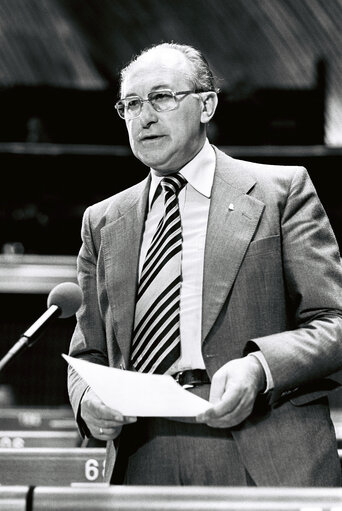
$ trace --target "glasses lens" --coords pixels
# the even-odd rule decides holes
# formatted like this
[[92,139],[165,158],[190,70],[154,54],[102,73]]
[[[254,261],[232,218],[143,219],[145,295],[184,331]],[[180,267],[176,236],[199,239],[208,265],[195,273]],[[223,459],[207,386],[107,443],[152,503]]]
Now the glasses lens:
[[124,119],[125,117],[125,107],[122,101],[118,101],[115,105],[115,107],[120,117]]
[[139,116],[141,111],[141,102],[140,98],[136,97],[128,98],[118,101],[115,106],[120,117],[124,119],[131,119]]
[[139,116],[141,111],[141,105],[142,105],[141,101],[139,97],[133,97],[131,98],[126,98],[125,103],[125,118],[131,119]]
[[166,90],[153,92],[147,95],[150,102],[156,111],[167,111],[175,109],[177,105],[177,103],[172,91]]

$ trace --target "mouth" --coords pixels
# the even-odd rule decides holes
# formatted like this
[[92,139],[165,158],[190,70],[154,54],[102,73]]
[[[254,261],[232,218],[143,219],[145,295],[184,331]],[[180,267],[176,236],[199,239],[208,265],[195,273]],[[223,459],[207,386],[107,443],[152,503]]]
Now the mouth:
[[165,136],[163,135],[147,135],[139,137],[140,138],[140,142],[151,142],[159,140]]

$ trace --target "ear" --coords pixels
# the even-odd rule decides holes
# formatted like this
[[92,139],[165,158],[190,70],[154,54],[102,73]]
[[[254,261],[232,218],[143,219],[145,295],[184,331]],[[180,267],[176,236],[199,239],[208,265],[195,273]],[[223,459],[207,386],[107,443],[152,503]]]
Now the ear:
[[212,91],[208,92],[200,93],[200,97],[202,102],[201,123],[205,124],[209,122],[213,116],[215,112],[218,102],[218,100],[217,93]]

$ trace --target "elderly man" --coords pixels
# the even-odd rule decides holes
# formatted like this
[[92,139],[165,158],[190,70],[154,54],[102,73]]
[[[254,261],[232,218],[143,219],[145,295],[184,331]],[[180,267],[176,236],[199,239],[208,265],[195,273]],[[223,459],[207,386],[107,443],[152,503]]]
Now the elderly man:
[[342,275],[339,252],[331,227],[305,169],[299,167],[267,166],[233,159],[209,144],[206,132],[218,102],[213,76],[204,57],[192,47],[166,42],[143,51],[121,73],[121,99],[115,104],[119,115],[125,120],[133,154],[151,170],[146,180],[86,210],[82,224],[82,245],[78,260],[79,281],[85,296],[69,351],[71,356],[127,370],[171,374],[191,392],[211,400],[211,409],[192,420],[181,419],[128,417],[105,406],[72,370],[69,377],[70,397],[82,434],[108,440],[107,476],[113,484],[187,485],[340,486],[340,468],[326,393],[335,385],[327,376],[342,367]]

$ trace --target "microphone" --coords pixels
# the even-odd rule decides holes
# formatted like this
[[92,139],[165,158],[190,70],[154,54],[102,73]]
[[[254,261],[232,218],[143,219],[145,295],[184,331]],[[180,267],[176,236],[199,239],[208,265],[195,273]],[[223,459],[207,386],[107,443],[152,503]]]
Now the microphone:
[[26,330],[15,344],[0,361],[0,371],[17,355],[34,344],[52,321],[56,318],[66,318],[75,314],[81,305],[83,296],[81,289],[77,284],[70,282],[64,282],[54,287],[49,294],[47,302],[48,309]]

